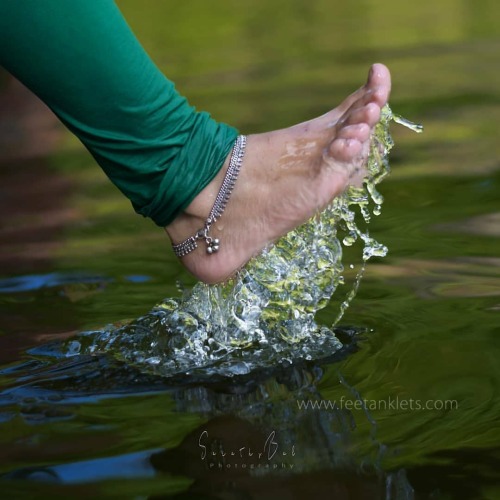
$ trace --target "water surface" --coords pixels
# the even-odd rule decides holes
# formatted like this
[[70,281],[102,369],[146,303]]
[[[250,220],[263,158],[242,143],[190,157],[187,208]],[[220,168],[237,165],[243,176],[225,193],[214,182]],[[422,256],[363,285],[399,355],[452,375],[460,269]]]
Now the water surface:
[[[394,79],[391,107],[397,112],[426,126],[422,136],[395,127],[391,174],[379,188],[385,198],[382,214],[371,222],[370,233],[390,249],[387,258],[370,260],[359,292],[335,331],[345,347],[334,356],[308,360],[246,376],[200,382],[189,376],[172,379],[146,373],[108,356],[53,357],[46,346],[80,332],[141,317],[165,297],[180,296],[176,282],[193,283],[176,262],[161,231],[135,215],[76,141],[66,134],[54,155],[1,163],[2,185],[20,169],[45,178],[69,179],[73,187],[58,195],[59,205],[42,217],[38,208],[12,211],[3,229],[12,231],[2,241],[2,256],[10,255],[1,272],[0,472],[4,496],[131,498],[182,495],[186,498],[266,498],[271,496],[381,498],[450,498],[496,498],[500,497],[499,368],[500,255],[498,123],[500,119],[499,6],[493,1],[395,2],[354,1],[342,4],[323,1],[249,1],[243,9],[239,3],[191,1],[181,2],[118,2],[150,53],[195,105],[249,133],[285,126],[324,112],[359,85],[370,63],[378,60],[390,66]],[[338,289],[330,304],[317,315],[317,322],[332,324],[360,266],[359,247],[346,254],[345,286]],[[221,462],[220,450],[275,450],[286,455],[263,455],[260,468],[250,469],[249,456],[225,459],[225,470],[209,464]],[[34,221],[41,225],[48,221],[65,221],[44,245],[40,236],[29,237]],[[411,409],[409,401],[431,402],[432,409]],[[13,228],[27,230],[23,238],[14,235]],[[280,464],[277,469],[263,467],[269,462]],[[214,452],[210,463],[203,447]]]

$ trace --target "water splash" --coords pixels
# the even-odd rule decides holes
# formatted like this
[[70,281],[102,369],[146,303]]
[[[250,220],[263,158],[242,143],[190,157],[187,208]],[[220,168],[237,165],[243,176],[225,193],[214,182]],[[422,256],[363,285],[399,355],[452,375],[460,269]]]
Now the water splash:
[[359,240],[363,244],[362,265],[353,286],[342,303],[336,321],[340,319],[356,294],[368,260],[373,256],[384,257],[388,249],[371,237],[368,231],[359,224],[359,213],[366,224],[370,222],[371,216],[380,214],[383,197],[375,187],[390,172],[388,156],[393,144],[388,125],[393,120],[414,130],[420,131],[419,127],[397,116],[386,105],[374,132],[363,187],[351,187],[338,197],[320,214],[282,238],[251,261],[235,279],[223,285],[197,284],[180,298],[166,299],[146,315],[125,326],[111,326],[99,331],[85,332],[66,344],[66,355],[107,352],[128,363],[164,375],[183,373],[203,374],[244,375],[258,367],[290,363],[299,358],[308,360],[328,356],[342,348],[342,344],[328,327],[315,323],[315,313],[327,305],[338,286],[343,284],[342,244],[349,247]]

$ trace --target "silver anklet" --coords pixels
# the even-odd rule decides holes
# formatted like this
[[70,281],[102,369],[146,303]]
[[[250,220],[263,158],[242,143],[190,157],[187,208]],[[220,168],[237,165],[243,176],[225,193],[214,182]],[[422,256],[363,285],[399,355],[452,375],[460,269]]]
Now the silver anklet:
[[183,257],[196,249],[198,245],[197,240],[205,239],[207,254],[211,255],[219,250],[220,244],[219,239],[210,237],[209,232],[211,227],[222,214],[228,202],[233,190],[241,167],[246,145],[246,136],[240,135],[236,140],[232,152],[228,169],[226,173],[221,187],[218,193],[211,211],[205,222],[204,227],[198,230],[195,235],[188,238],[180,243],[173,246],[173,251],[177,257]]

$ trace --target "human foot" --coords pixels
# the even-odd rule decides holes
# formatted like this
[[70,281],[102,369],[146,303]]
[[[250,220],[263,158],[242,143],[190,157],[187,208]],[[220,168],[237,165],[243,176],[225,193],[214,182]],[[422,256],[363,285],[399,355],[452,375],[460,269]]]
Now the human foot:
[[[216,283],[226,280],[269,244],[307,220],[325,207],[349,185],[362,180],[373,129],[380,117],[381,108],[387,103],[391,84],[389,71],[384,65],[376,64],[370,70],[367,83],[330,112],[315,119],[285,129],[248,136],[246,150],[241,171],[226,209],[210,230],[210,237],[220,239],[220,251],[208,255],[204,244],[182,258],[182,262],[193,275],[206,283]],[[165,228],[173,243],[177,244],[202,228],[215,200],[229,163],[229,156],[222,169],[214,179],[172,223]]]

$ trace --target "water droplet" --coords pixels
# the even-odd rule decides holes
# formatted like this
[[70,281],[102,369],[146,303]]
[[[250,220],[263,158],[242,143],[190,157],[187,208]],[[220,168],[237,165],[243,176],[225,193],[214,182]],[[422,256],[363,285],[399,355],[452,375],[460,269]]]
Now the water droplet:
[[126,325],[80,335],[79,340],[66,343],[66,354],[115,352],[121,360],[164,375],[179,373],[216,373],[232,376],[245,374],[257,367],[291,363],[298,358],[313,359],[342,347],[332,330],[315,322],[315,312],[325,307],[338,287],[344,284],[341,241],[348,248],[358,241],[363,247],[361,261],[352,286],[341,302],[335,323],[339,321],[357,293],[368,260],[374,256],[384,256],[388,249],[371,237],[365,227],[373,214],[380,215],[383,198],[375,187],[389,172],[387,157],[393,145],[388,129],[391,118],[408,127],[404,119],[393,117],[389,107],[382,109],[381,121],[375,128],[367,165],[367,175],[362,188],[350,188],[338,197],[319,215],[288,234],[255,258],[229,283],[212,286],[199,283],[188,291],[177,281],[182,298],[167,299],[144,316]]

